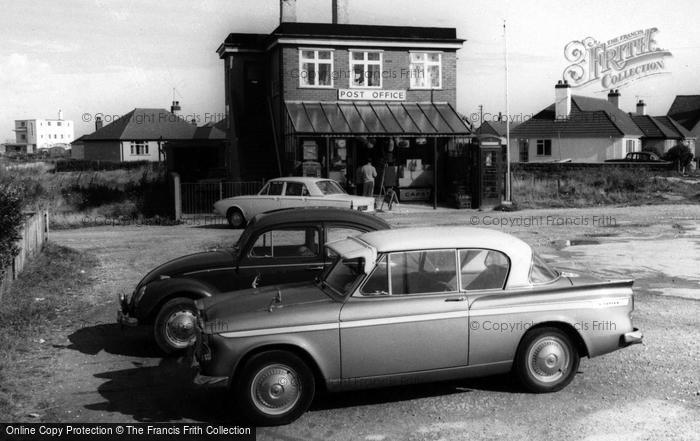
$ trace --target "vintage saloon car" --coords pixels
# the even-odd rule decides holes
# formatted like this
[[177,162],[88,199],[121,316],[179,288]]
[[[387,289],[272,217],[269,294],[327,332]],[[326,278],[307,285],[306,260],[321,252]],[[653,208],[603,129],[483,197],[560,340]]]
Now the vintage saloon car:
[[256,195],[230,197],[214,202],[214,212],[226,217],[230,225],[235,228],[243,227],[254,215],[275,209],[311,206],[321,206],[352,209],[370,212],[375,210],[375,200],[371,197],[356,196],[347,194],[337,182],[331,179],[326,179],[307,177],[286,177],[269,180],[265,185]]
[[257,216],[242,233],[233,249],[220,249],[192,254],[175,259],[153,269],[139,282],[131,296],[121,295],[118,322],[128,325],[146,324],[153,327],[155,341],[166,354],[188,348],[195,337],[194,299],[213,296],[221,292],[280,283],[312,280],[333,260],[324,249],[325,243],[361,233],[390,228],[387,223],[374,215],[342,209],[309,207],[301,209],[282,209]]
[[608,281],[570,271],[559,272],[549,267],[525,242],[499,231],[460,227],[394,229],[367,233],[328,244],[338,260],[314,283],[281,285],[240,291],[197,301],[199,332],[195,354],[201,368],[197,383],[227,382],[243,415],[258,424],[284,424],[296,419],[307,409],[318,387],[333,391],[496,374],[512,371],[527,389],[534,392],[555,392],[568,384],[576,373],[581,356],[595,357],[641,341],[643,334],[630,323],[633,304],[632,280]]

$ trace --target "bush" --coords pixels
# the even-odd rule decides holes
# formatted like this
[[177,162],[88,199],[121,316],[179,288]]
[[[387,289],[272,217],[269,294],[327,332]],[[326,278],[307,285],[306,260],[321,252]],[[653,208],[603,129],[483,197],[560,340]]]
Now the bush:
[[153,170],[163,167],[163,164],[147,161],[119,162],[92,160],[82,160],[72,159],[70,160],[58,160],[55,164],[55,171],[58,172],[83,171],[100,171],[123,170],[129,170],[147,167]]
[[689,147],[682,144],[678,144],[670,149],[663,157],[664,160],[670,161],[674,163],[679,171],[683,168],[687,167],[692,160],[694,156]]
[[0,276],[2,276],[6,267],[11,263],[13,258],[18,254],[19,250],[16,243],[20,238],[19,231],[23,220],[22,209],[22,201],[21,194],[15,187],[10,185],[0,184]]

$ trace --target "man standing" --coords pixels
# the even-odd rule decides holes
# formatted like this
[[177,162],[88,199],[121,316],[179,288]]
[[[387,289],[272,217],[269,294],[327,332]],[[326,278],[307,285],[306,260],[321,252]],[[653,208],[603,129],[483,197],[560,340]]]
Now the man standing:
[[374,184],[375,179],[377,175],[376,169],[373,167],[372,163],[371,158],[368,158],[366,164],[361,168],[360,173],[363,185],[363,196],[373,196]]

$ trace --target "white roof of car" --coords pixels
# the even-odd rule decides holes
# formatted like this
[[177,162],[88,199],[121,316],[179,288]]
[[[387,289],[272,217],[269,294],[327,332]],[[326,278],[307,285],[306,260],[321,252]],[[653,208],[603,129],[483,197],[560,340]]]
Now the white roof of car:
[[358,245],[363,244],[367,249],[367,253],[363,257],[374,260],[378,253],[400,251],[449,248],[471,248],[490,249],[502,252],[511,260],[511,267],[507,287],[529,286],[529,273],[532,260],[532,249],[527,243],[511,235],[495,230],[470,227],[425,227],[421,228],[403,228],[371,232],[332,243],[328,246],[341,255],[345,256],[345,252],[352,250],[350,258],[359,257]]
[[311,183],[321,181],[327,181],[331,179],[325,178],[310,177],[296,176],[290,177],[282,177],[271,179],[269,181],[279,181],[294,182]]

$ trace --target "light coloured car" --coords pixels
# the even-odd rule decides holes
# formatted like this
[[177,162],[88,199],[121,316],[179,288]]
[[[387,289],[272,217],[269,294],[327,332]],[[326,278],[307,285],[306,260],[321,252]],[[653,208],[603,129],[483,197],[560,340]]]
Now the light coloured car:
[[230,225],[235,228],[241,228],[257,214],[273,210],[296,207],[317,206],[354,209],[369,212],[375,211],[375,198],[350,195],[334,180],[308,177],[284,177],[270,180],[264,186],[256,195],[239,196],[222,199],[214,203],[214,212],[227,218]]
[[309,406],[317,388],[332,391],[417,383],[512,372],[526,389],[533,392],[557,392],[573,380],[581,357],[599,356],[642,341],[642,334],[631,322],[634,300],[631,280],[609,281],[569,270],[554,270],[523,241],[500,231],[462,227],[433,227],[400,229],[371,232],[327,244],[337,259],[315,283],[282,285],[234,292],[196,301],[200,334],[195,351],[201,370],[197,381],[228,384],[240,411],[256,424],[285,424],[300,416]]

